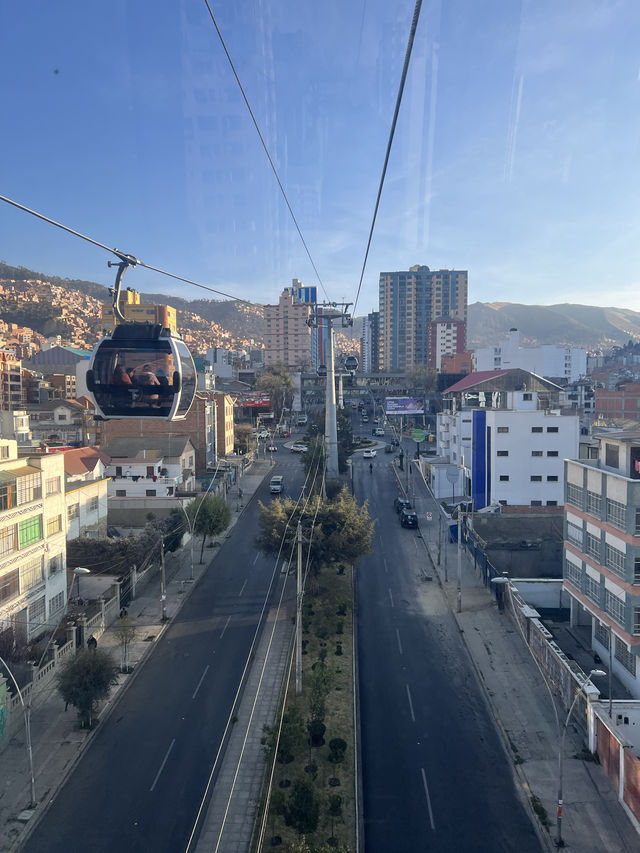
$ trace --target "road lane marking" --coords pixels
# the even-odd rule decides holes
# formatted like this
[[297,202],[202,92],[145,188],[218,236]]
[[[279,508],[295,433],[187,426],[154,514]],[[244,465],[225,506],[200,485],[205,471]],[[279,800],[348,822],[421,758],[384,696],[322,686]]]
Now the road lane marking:
[[242,596],[244,590],[247,583],[247,582],[246,578],[239,593],[239,596]]
[[435,830],[435,826],[431,804],[427,782],[425,773],[424,768],[421,768],[423,782],[428,808],[430,821],[432,830]]
[[229,624],[231,617],[232,616],[228,616],[227,620],[223,629],[220,635],[220,639],[222,639],[227,628]]
[[203,673],[193,694],[192,695],[192,699],[196,699],[195,698],[202,683],[206,675],[209,668],[209,664],[205,668]]
[[387,563],[385,558],[383,558],[383,562],[385,574],[386,573],[388,572]]
[[388,589],[391,605],[393,608],[394,606],[394,602],[392,592],[390,588]]
[[409,686],[407,683],[406,688],[409,705],[412,722],[416,723],[415,722],[415,717],[412,700]]
[[398,643],[399,651],[400,655],[403,655],[403,651],[400,637],[398,628],[396,628],[397,641]]
[[260,555],[260,552],[257,552],[253,562],[254,566],[257,561]]
[[175,737],[171,742],[171,743],[163,760],[156,776],[150,789],[150,792],[153,792],[156,785],[171,752],[175,743]]

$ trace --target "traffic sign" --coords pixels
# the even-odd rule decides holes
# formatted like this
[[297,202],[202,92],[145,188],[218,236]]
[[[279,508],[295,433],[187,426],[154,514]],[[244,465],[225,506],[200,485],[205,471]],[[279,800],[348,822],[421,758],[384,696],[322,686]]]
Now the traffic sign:
[[426,437],[426,432],[422,429],[414,429],[411,434],[411,438],[417,443],[420,443],[424,441]]
[[426,515],[426,520],[429,522],[431,522],[433,518],[432,512],[427,512]]

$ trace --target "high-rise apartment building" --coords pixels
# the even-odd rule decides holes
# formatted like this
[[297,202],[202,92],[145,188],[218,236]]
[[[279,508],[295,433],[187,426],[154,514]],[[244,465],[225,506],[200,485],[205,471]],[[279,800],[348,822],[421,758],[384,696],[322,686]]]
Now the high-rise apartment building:
[[637,662],[640,652],[640,432],[617,432],[600,434],[598,459],[565,460],[565,511],[563,584],[571,599],[571,624],[590,625],[592,648],[609,666],[635,699],[640,698],[640,667]]
[[264,359],[265,367],[277,365],[294,368],[308,367],[311,362],[311,328],[306,324],[315,306],[312,302],[298,301],[298,288],[294,286],[283,290],[277,305],[264,305],[265,327],[265,348]]
[[[417,365],[425,365],[431,369],[436,369],[436,359],[444,355],[462,351],[466,348],[467,301],[468,293],[468,275],[467,271],[445,270],[431,271],[428,266],[416,265],[405,271],[380,273],[379,288],[380,328],[380,368],[383,372],[406,371]],[[447,343],[447,336],[430,327],[431,323],[451,323],[457,321],[461,326],[456,324],[456,334],[449,337],[450,353],[439,345]],[[438,339],[438,347],[429,342]]]
[[363,320],[363,327],[361,341],[361,357],[362,371],[366,374],[376,373],[379,372],[379,352],[380,330],[380,312],[370,312]]

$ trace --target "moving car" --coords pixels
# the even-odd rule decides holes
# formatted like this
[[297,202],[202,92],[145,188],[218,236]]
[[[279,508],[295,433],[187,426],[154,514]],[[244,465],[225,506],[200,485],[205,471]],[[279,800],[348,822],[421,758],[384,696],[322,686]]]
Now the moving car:
[[294,452],[298,452],[300,453],[307,452],[308,449],[306,445],[305,445],[301,443],[297,442],[291,445],[291,451]]
[[257,437],[260,439],[268,439],[269,437],[269,433],[267,430],[263,430],[259,432],[258,431]]
[[386,444],[384,450],[385,453],[391,453],[393,452],[393,448],[391,444]]
[[372,459],[370,458],[375,458],[376,454],[376,450],[374,449],[365,449],[363,454],[363,458],[367,458]]
[[362,423],[368,423],[369,419],[367,415],[363,415],[362,418]]
[[270,452],[277,452],[278,448],[275,444],[272,443],[268,445],[267,450]]
[[397,513],[399,513],[404,509],[411,509],[411,504],[409,500],[397,496],[394,500],[394,508]]
[[270,484],[270,490],[271,494],[280,494],[283,490],[283,476],[279,475],[271,477]]
[[418,519],[417,515],[415,511],[409,508],[403,508],[400,513],[400,522],[402,527],[409,528],[418,528]]
[[378,427],[373,430],[373,435],[376,436],[384,436],[384,430],[382,427]]

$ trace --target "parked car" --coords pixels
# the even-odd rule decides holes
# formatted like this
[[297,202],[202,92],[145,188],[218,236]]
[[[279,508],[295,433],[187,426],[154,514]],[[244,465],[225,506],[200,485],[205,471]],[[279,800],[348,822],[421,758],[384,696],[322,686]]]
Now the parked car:
[[397,513],[399,513],[404,509],[411,509],[411,504],[409,500],[397,496],[394,500],[394,508]]
[[403,508],[400,513],[400,522],[402,527],[409,528],[418,528],[418,518],[416,513],[413,509]]
[[363,458],[367,458],[372,459],[370,458],[375,458],[376,454],[376,450],[374,449],[365,449],[363,454]]
[[295,442],[297,443],[292,444],[291,449],[292,452],[297,452],[302,453],[307,452],[308,449],[306,445],[302,444],[303,443]]

